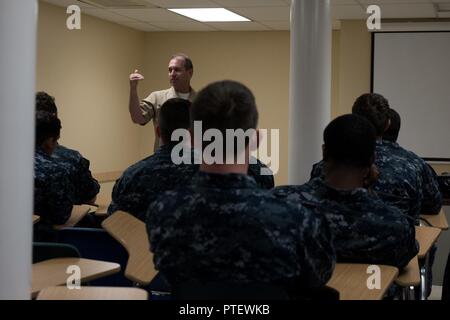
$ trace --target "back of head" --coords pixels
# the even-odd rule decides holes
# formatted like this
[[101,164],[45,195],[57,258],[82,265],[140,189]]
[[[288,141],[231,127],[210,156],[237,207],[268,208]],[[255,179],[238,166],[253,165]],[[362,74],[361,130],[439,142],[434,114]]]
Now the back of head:
[[52,138],[56,140],[59,138],[60,134],[61,127],[61,123],[59,119],[53,114],[45,111],[36,111],[36,136],[35,138],[36,146],[41,146],[47,139]]
[[167,100],[161,107],[159,114],[158,122],[160,129],[161,133],[161,137],[164,143],[170,143],[172,134],[175,130],[180,129],[189,129],[190,125],[190,112],[191,102],[187,100],[179,98],[176,98]]
[[370,121],[375,128],[378,136],[382,136],[386,129],[388,124],[389,116],[388,112],[389,110],[389,104],[387,100],[382,95],[374,93],[368,93],[362,95],[356,99],[352,108],[352,113],[359,115],[365,118]]
[[324,161],[332,161],[334,164],[353,167],[362,168],[370,167],[374,161],[374,157],[376,141],[376,131],[372,124],[367,120],[360,116],[352,114],[348,114],[339,117],[330,122],[324,132],[324,142],[325,146]]
[[36,98],[35,96],[36,102],[36,111],[44,111],[57,115],[57,106],[56,106],[54,97],[50,96],[45,92],[41,91],[36,93]]
[[401,127],[401,120],[400,116],[393,108],[389,109],[389,115],[390,123],[389,127],[385,132],[383,135],[383,139],[386,140],[393,142],[396,142],[398,138],[400,129]]
[[[241,129],[245,132],[249,129],[256,129],[258,120],[258,113],[254,96],[250,90],[242,84],[235,81],[225,80],[210,84],[200,91],[193,103],[191,111],[191,121],[201,121],[204,132],[210,129],[214,129],[219,130],[224,138],[224,148],[227,143],[233,143],[236,147],[236,138],[232,141],[226,141],[227,134],[226,133],[227,129],[237,130]],[[249,142],[249,138],[245,137],[245,147]],[[203,149],[208,143],[203,142]],[[235,147],[235,156],[237,151]],[[192,122],[191,126],[194,127]]]

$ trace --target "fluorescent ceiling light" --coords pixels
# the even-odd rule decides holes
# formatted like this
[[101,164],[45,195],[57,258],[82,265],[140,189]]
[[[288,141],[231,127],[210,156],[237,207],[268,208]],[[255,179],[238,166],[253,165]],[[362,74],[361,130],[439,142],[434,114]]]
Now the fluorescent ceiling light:
[[191,8],[187,9],[168,9],[168,10],[190,18],[202,22],[222,22],[251,21],[246,18],[236,14],[226,9],[222,8]]

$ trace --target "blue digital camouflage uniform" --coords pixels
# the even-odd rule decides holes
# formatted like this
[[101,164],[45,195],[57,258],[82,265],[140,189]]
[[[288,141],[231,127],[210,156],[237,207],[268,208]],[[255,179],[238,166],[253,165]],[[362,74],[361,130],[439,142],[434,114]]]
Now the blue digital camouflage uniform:
[[71,185],[65,168],[61,166],[50,156],[37,147],[35,154],[34,173],[34,213],[41,216],[40,224],[52,225],[55,224],[64,224],[70,217],[74,201],[73,190]]
[[[404,156],[393,153],[390,144],[385,141],[376,141],[376,151],[375,164],[379,171],[379,177],[373,188],[382,200],[402,210],[402,211],[415,219],[418,224],[420,214],[423,196],[422,187],[422,181],[415,163],[407,160]],[[322,176],[323,168],[323,162],[321,161],[313,166],[311,174],[311,178]]]
[[173,286],[191,280],[203,282],[248,283],[259,283],[297,286],[301,288],[319,287],[325,284],[331,276],[335,261],[334,249],[331,244],[330,232],[324,220],[303,207],[278,199],[265,190],[258,187],[253,179],[245,175],[235,174],[210,174],[199,171],[188,186],[164,193],[149,206],[147,218],[147,229],[156,268],[164,274]]
[[171,158],[173,144],[167,144],[158,148],[154,154],[140,161],[128,168],[114,186],[112,193],[112,201],[108,209],[108,214],[111,214],[118,210],[121,210],[129,213],[141,220],[145,222],[148,205],[162,192],[174,189],[179,186],[182,186],[189,182],[193,175],[198,169],[197,165],[182,164],[178,165],[174,164]]
[[269,168],[263,163],[258,159],[251,157],[256,160],[256,164],[254,164],[250,163],[249,166],[248,171],[248,175],[254,178],[258,186],[264,189],[271,189],[275,186],[273,174],[265,175],[261,175],[261,170],[269,170],[271,173],[270,168]]
[[312,209],[319,215],[325,215],[329,222],[330,229],[334,237],[334,243],[338,262],[366,263],[391,265],[401,268],[407,265],[410,260],[418,253],[418,246],[415,240],[415,233],[414,220],[397,208],[387,205],[374,194],[363,188],[359,188],[351,190],[337,190],[326,185],[322,178],[316,178],[301,186],[284,186],[275,188],[272,193],[280,198],[295,202]]
[[52,156],[61,166],[65,167],[69,175],[69,178],[74,188],[74,204],[80,204],[89,203],[98,193],[100,189],[99,183],[93,178],[89,168],[90,164],[89,160],[86,159],[77,151],[58,145]]
[[421,158],[414,153],[403,148],[397,143],[384,140],[383,143],[391,153],[405,158],[405,160],[416,165],[418,171],[422,182],[422,193],[423,195],[420,212],[422,214],[437,214],[440,212],[442,205],[442,197],[437,180],[436,174],[432,168]]

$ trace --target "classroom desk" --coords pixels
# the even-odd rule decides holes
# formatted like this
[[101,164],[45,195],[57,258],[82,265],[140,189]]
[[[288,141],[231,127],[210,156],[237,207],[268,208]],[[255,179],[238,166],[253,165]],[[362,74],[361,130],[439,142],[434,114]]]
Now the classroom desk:
[[95,206],[91,206],[91,212],[93,212],[96,216],[101,217],[107,217],[107,211],[108,207],[111,202],[111,195],[100,195],[100,193],[97,197],[95,204],[97,204]]
[[418,242],[420,247],[419,249],[418,258],[421,259],[425,258],[428,252],[432,246],[437,240],[441,232],[441,229],[432,227],[416,227],[416,239]]
[[37,297],[37,300],[148,300],[148,294],[145,290],[137,288],[115,287],[82,287],[78,291],[77,289],[71,290],[64,286],[47,287],[40,291]]
[[124,246],[128,253],[129,257],[125,271],[125,276],[132,281],[142,285],[148,285],[157,273],[153,263],[153,256],[149,248],[149,243],[145,223],[131,215],[122,211],[117,211],[105,220],[102,223],[102,227],[115,239]]
[[402,287],[417,286],[420,284],[420,272],[419,267],[418,258],[416,255],[408,264],[407,266],[400,271],[399,275],[395,281],[395,283]]
[[398,269],[392,266],[379,265],[381,273],[381,284],[380,289],[376,289],[370,290],[367,286],[367,280],[372,275],[367,273],[367,268],[371,265],[365,264],[337,263],[331,279],[326,285],[339,291],[340,295],[340,300],[381,300],[390,286],[398,275]]
[[438,215],[422,215],[421,214],[420,219],[424,221],[432,227],[434,227],[438,228],[442,230],[448,230],[449,227],[447,219],[443,208],[442,208]]
[[90,210],[90,206],[88,205],[74,205],[72,211],[70,218],[68,220],[65,224],[59,225],[54,225],[54,229],[59,230],[69,227],[73,227],[78,223],[88,214]]
[[416,239],[419,244],[419,251],[418,255],[421,280],[420,287],[420,300],[426,300],[427,298],[426,293],[431,285],[428,280],[431,267],[429,260],[430,257],[429,252],[434,243],[436,242],[441,232],[441,229],[432,227],[416,227]]
[[108,172],[94,173],[93,176],[99,183],[114,182],[118,179],[120,178],[123,173],[123,171],[110,171],[112,172]]
[[33,224],[35,224],[40,221],[40,216],[36,215],[33,215]]
[[56,258],[36,263],[32,265],[32,285],[31,294],[33,298],[43,289],[49,287],[61,285],[65,285],[70,275],[66,273],[68,267],[74,265],[79,266],[81,271],[81,283],[86,282],[110,275],[114,274],[120,271],[120,264],[114,263],[87,259],[77,258]]

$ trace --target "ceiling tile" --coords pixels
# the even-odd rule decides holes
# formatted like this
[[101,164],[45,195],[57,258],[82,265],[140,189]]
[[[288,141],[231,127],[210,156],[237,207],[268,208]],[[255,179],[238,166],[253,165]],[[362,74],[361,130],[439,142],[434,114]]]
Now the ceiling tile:
[[368,16],[361,6],[357,5],[335,5],[331,6],[331,15],[333,19],[366,19]]
[[132,28],[137,30],[149,32],[161,31],[165,31],[162,29],[149,24],[141,22],[120,22],[119,24]]
[[381,17],[384,18],[436,18],[436,13],[433,4],[380,4],[381,12]]
[[210,26],[222,31],[266,31],[271,29],[267,27],[255,22],[219,22],[217,23],[206,23]]
[[432,1],[428,0],[358,0],[361,4],[365,5],[369,5],[374,4],[372,5],[383,4],[404,4],[423,3],[428,3],[428,4]]
[[156,21],[163,21],[182,22],[191,21],[191,20],[175,13],[169,11],[165,9],[111,9],[111,11],[121,15],[129,17],[142,22],[148,22],[150,23]]
[[190,1],[182,0],[144,0],[147,2],[153,5],[163,8],[199,8],[203,7],[205,8],[218,7],[218,5],[212,1],[208,0],[188,0]]
[[243,8],[239,7],[228,8],[232,11],[252,20],[257,21],[275,21],[290,20],[290,8],[287,6],[284,7],[257,7],[249,8],[250,7]]
[[273,30],[290,30],[290,21],[288,20],[284,20],[286,21],[258,21],[262,24],[268,27]]
[[106,20],[114,22],[122,22],[131,21],[129,22],[136,21],[131,18],[124,16],[120,15],[116,13],[106,9],[92,8],[83,8],[81,11],[82,13],[100,18]]
[[88,4],[80,2],[76,0],[43,0],[44,2],[60,6],[68,8],[67,7],[70,5],[77,5],[81,8],[94,8],[94,7]]
[[216,3],[222,6],[227,8],[234,7],[262,7],[273,6],[271,7],[280,6],[288,6],[288,5],[285,1],[281,0],[212,0]]
[[216,31],[218,30],[214,28],[205,24],[196,22],[192,21],[194,22],[155,22],[153,23],[154,25],[163,29],[167,31]]
[[331,5],[356,5],[359,3],[355,0],[331,0]]

